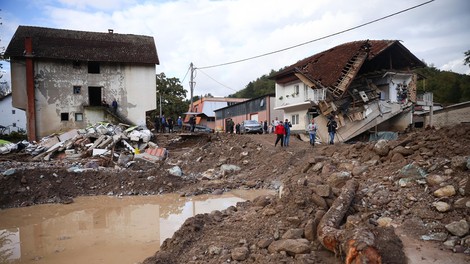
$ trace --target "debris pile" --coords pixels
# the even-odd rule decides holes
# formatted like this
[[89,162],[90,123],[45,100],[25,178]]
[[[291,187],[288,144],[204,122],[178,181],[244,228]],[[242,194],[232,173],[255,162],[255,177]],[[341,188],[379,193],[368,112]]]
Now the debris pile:
[[0,154],[6,154],[15,151],[23,151],[33,156],[33,161],[49,161],[54,157],[58,157],[69,160],[78,160],[88,157],[108,157],[110,161],[118,160],[114,164],[127,167],[131,165],[133,159],[138,159],[153,162],[163,160],[167,157],[167,149],[158,147],[156,143],[152,142],[153,133],[145,127],[139,126],[135,126],[129,127],[123,124],[115,125],[108,123],[98,123],[85,129],[74,129],[62,134],[54,134],[41,139],[39,143],[23,141],[16,144],[8,142],[0,142]]

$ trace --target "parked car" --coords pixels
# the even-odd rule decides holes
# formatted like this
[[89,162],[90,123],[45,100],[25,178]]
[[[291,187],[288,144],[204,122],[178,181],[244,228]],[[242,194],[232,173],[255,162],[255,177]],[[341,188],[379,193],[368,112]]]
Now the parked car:
[[254,120],[244,120],[240,126],[240,132],[241,134],[254,133],[263,134],[263,128],[261,124],[258,121]]

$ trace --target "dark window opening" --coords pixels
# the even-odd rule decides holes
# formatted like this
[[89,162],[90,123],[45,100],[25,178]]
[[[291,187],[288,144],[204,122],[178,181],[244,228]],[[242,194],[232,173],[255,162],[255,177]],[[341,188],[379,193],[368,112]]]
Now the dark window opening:
[[15,127],[16,127],[16,123],[13,123],[12,126]]
[[89,105],[92,106],[101,106],[102,104],[102,98],[101,87],[97,87],[92,86],[88,87],[89,101]]
[[215,117],[207,117],[207,121],[210,122],[215,122]]
[[12,110],[12,114],[15,114],[17,112],[14,110]]
[[79,67],[81,66],[80,61],[73,61],[73,68],[77,69],[81,68]]
[[80,94],[81,92],[81,86],[73,86],[73,94]]
[[100,63],[98,62],[88,62],[88,73],[93,74],[99,74],[100,72]]
[[68,121],[69,119],[69,113],[61,113],[61,121]]

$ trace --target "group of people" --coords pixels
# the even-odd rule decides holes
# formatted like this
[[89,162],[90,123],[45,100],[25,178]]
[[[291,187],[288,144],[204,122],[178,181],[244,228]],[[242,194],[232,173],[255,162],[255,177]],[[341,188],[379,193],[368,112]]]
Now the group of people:
[[[276,134],[275,147],[276,147],[280,140],[281,147],[289,146],[290,133],[290,129],[292,126],[290,122],[286,118],[285,122],[280,121],[276,118],[273,122],[274,133]],[[327,128],[329,136],[328,144],[334,144],[334,140],[336,132],[337,127],[337,123],[333,115],[328,116]],[[310,146],[315,147],[315,140],[318,126],[312,117],[311,122],[307,127],[307,132],[309,135]]]
[[275,145],[276,147],[280,140],[280,143],[281,147],[285,147],[289,146],[290,138],[290,129],[292,126],[288,119],[287,120],[286,118],[284,123],[281,119],[280,122],[276,116],[276,119],[274,120],[272,125],[274,129],[274,133],[276,134],[276,138]]
[[[173,119],[170,117],[165,117],[165,115],[159,116],[161,115],[157,115],[154,121],[155,132],[165,133],[168,129],[169,134],[170,133],[174,132],[175,127],[175,123]],[[176,128],[177,130],[181,130],[183,125],[183,122],[181,116],[179,116],[176,121]]]

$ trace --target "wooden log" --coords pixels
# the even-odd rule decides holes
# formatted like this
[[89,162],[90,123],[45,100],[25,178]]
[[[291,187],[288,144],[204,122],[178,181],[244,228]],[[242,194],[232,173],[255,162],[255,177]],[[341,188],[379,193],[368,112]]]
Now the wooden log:
[[352,202],[358,187],[358,183],[354,180],[349,180],[343,188],[341,193],[338,198],[334,201],[331,207],[321,219],[317,229],[317,237],[323,246],[337,255],[341,256],[344,251],[346,253],[345,262],[347,264],[360,264],[364,263],[373,264],[378,264],[382,263],[380,255],[374,246],[375,238],[373,233],[365,228],[361,228],[350,230],[345,230],[339,229],[340,224],[347,212]]

